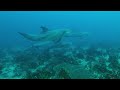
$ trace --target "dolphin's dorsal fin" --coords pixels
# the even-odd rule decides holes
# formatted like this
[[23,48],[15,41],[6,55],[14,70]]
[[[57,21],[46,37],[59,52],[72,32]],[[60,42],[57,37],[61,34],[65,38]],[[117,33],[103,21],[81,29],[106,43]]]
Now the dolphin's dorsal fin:
[[50,30],[46,27],[44,26],[39,27],[42,29],[42,33],[45,33]]

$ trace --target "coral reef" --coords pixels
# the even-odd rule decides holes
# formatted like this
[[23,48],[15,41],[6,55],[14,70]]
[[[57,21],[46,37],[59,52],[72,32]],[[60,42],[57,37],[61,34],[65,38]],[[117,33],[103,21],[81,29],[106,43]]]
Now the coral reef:
[[47,48],[34,47],[24,48],[24,49],[19,47],[15,48],[8,49],[6,48],[1,48],[0,51],[0,78],[5,79],[84,79],[82,78],[87,79],[119,79],[120,77],[120,48],[112,48],[114,47],[108,48],[98,46],[94,46],[94,45],[86,47],[75,47],[74,45],[68,44],[64,44],[60,43],[55,46],[54,46]]

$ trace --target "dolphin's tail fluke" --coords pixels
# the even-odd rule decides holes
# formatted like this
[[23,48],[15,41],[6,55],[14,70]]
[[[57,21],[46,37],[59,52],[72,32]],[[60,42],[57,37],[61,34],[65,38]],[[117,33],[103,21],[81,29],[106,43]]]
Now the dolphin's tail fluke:
[[30,38],[30,36],[28,34],[20,32],[18,32],[19,34],[26,38]]
[[19,34],[25,37],[27,34],[26,33],[18,32]]
[[32,35],[21,32],[17,32],[25,38],[32,41],[36,41],[36,38]]

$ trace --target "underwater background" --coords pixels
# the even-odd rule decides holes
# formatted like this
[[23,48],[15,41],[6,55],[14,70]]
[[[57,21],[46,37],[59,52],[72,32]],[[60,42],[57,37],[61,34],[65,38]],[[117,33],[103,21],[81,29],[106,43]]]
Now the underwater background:
[[[120,11],[0,11],[0,78],[3,79],[119,79],[120,77]],[[51,43],[45,44],[36,47],[32,45],[37,42],[28,40],[21,36],[18,32],[22,32],[32,34],[40,34],[41,30],[40,26],[44,26],[51,30],[66,29],[70,29],[74,33],[84,32],[88,32],[88,35],[82,38],[76,37],[66,37],[57,44],[55,43],[52,47]],[[45,43],[42,40],[41,43]]]

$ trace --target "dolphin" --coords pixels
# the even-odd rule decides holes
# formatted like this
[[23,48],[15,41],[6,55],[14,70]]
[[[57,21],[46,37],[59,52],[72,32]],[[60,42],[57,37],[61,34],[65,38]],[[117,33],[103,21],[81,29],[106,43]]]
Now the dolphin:
[[57,29],[53,30],[47,31],[44,33],[42,33],[38,35],[29,34],[21,32],[17,32],[25,38],[31,41],[48,41],[57,42],[62,41],[60,40],[64,37],[81,37],[81,39],[84,35],[85,36],[89,34],[87,32],[83,32],[82,34],[82,32],[78,33],[79,32],[75,33],[71,33],[71,30],[69,29]]

